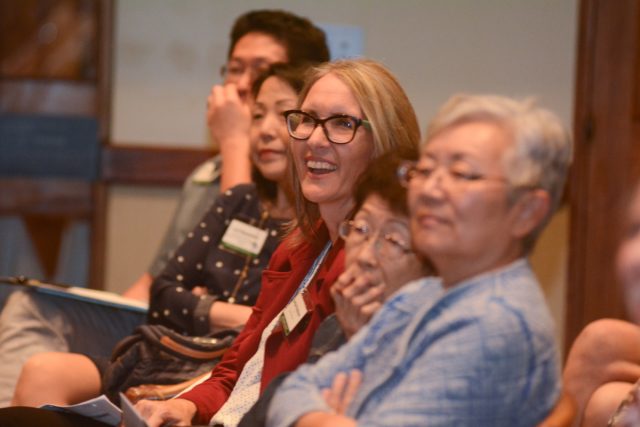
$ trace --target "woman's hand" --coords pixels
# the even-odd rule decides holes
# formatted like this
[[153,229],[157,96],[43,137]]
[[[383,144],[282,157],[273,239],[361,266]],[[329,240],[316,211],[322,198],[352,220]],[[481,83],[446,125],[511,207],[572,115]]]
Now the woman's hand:
[[197,286],[191,289],[191,293],[196,296],[208,295],[208,289],[204,286]]
[[375,312],[382,306],[384,293],[384,284],[378,271],[374,272],[364,272],[354,263],[343,272],[331,288],[331,294],[334,300],[336,309],[336,316],[343,330],[348,338],[355,334],[359,329],[367,323]]
[[[246,324],[252,312],[250,307],[238,304],[233,304],[221,301],[215,301],[212,305],[209,312],[209,323],[211,332],[215,332],[226,329],[231,329],[241,327]],[[203,286],[196,286],[190,292],[194,295],[199,296],[208,294],[208,289]]]
[[346,411],[353,399],[361,383],[362,375],[359,370],[352,370],[349,374],[345,373],[340,373],[335,376],[331,389],[324,389],[322,393],[327,405],[331,408],[332,412],[310,412],[300,417],[295,424],[296,427],[353,427],[357,424],[355,420],[345,415]]
[[207,99],[207,124],[210,130],[213,140],[222,145],[228,141],[239,136],[246,137],[249,132],[251,119],[250,108],[247,102],[239,96],[236,86],[232,84],[225,85],[215,85],[213,86]]
[[246,324],[252,312],[251,307],[219,301],[215,301],[210,308],[209,317],[210,328],[213,333],[219,330],[241,327]]
[[207,99],[207,122],[212,140],[216,143],[222,157],[221,192],[238,184],[251,182],[250,140],[249,135],[251,120],[250,108],[247,102],[239,96],[236,86],[232,84],[225,85],[214,85]]
[[160,401],[141,400],[135,404],[135,408],[145,420],[149,427],[159,427],[166,424],[173,424],[186,426],[191,425],[192,421],[197,409],[193,402],[183,399],[170,399],[172,400]]
[[347,409],[351,403],[362,381],[362,373],[358,370],[352,370],[349,374],[342,372],[337,374],[334,378],[331,389],[324,389],[322,392],[323,397],[328,406],[337,414],[344,415]]

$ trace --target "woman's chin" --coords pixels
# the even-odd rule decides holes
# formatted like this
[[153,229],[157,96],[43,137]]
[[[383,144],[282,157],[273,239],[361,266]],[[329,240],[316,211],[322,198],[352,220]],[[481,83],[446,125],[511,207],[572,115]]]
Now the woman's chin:
[[420,237],[415,237],[414,244],[414,250],[418,253],[430,259],[437,258],[447,255],[451,252],[451,248],[448,247],[432,239],[426,239],[420,240]]
[[274,182],[279,183],[286,179],[286,170],[277,170],[266,168],[259,168],[260,173],[266,180]]
[[313,203],[317,204],[321,204],[325,202],[326,198],[316,192],[307,192],[303,191],[303,194],[306,200]]
[[288,167],[286,162],[278,161],[258,161],[254,163],[262,176],[271,181],[279,182],[286,176]]
[[332,196],[323,185],[319,185],[316,183],[304,181],[301,186],[302,193],[307,200],[314,203],[321,203],[328,199]]

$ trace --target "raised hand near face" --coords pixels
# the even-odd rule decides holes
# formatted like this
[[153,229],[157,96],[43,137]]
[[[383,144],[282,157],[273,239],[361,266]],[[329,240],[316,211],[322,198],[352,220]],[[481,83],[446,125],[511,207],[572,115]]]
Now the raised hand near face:
[[251,181],[250,145],[249,135],[251,120],[250,108],[248,97],[241,97],[235,84],[214,85],[207,99],[207,123],[212,139],[219,149],[223,160],[223,170],[221,176],[221,187],[223,191],[238,184]]
[[351,264],[334,284],[330,290],[336,307],[336,316],[345,334],[349,338],[368,322],[373,314],[381,307],[384,301],[384,284],[379,270],[364,271],[356,264]]

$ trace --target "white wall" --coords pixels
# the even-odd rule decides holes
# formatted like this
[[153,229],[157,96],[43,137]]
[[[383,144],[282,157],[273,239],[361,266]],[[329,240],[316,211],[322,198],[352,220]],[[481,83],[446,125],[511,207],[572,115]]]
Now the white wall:
[[227,1],[213,0],[127,0],[117,2],[116,27],[114,101],[112,134],[114,141],[174,144],[178,142],[194,146],[204,145],[207,139],[203,118],[206,95],[212,83],[219,81],[218,72],[226,57],[228,33],[234,18],[249,9],[267,7],[283,8],[308,17],[316,22],[360,26],[365,34],[364,55],[383,62],[397,75],[410,97],[423,125],[447,97],[456,92],[493,92],[516,96],[534,95],[569,121],[572,116],[572,105],[576,9],[576,0],[350,0]]
[[[409,95],[423,126],[444,100],[456,92],[496,93],[513,96],[535,96],[544,105],[556,111],[569,124],[572,117],[577,9],[576,0],[324,0],[251,1],[193,0],[124,0],[117,3],[113,121],[112,135],[114,143],[137,143],[194,146],[206,146],[208,142],[204,120],[205,99],[211,84],[218,81],[218,70],[224,62],[230,25],[239,14],[254,8],[284,8],[321,23],[360,26],[364,32],[364,56],[382,61],[396,74]],[[174,207],[175,190],[117,188],[112,189],[110,198],[106,278],[108,289],[122,290],[146,268]],[[563,321],[567,242],[567,212],[563,212],[551,225],[532,259],[559,325]]]

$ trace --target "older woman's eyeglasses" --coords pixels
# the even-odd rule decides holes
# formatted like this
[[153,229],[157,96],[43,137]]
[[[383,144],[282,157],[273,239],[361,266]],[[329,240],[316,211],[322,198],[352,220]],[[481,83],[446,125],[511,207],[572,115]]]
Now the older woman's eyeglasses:
[[346,242],[347,238],[351,242],[357,245],[363,244],[373,238],[374,248],[378,254],[387,257],[395,257],[412,253],[411,245],[401,236],[397,233],[390,232],[384,233],[380,231],[374,232],[367,222],[360,220],[342,221],[339,227],[339,234]]
[[369,121],[344,114],[334,115],[323,119],[319,119],[301,110],[289,110],[282,113],[285,117],[289,134],[293,138],[299,140],[305,140],[309,138],[317,126],[321,126],[326,137],[331,142],[337,144],[346,144],[350,142],[354,139],[356,132],[360,126],[370,130],[371,128]]
[[[434,164],[422,167],[418,167],[418,162],[410,161],[406,161],[401,163],[397,170],[397,176],[401,184],[406,187],[413,181],[426,181],[434,176],[437,170],[441,168],[441,165]],[[504,177],[489,177],[478,173],[460,169],[442,167],[444,174],[450,183],[459,186],[469,184],[473,182],[488,181],[498,182],[504,184],[509,184],[508,180]]]

